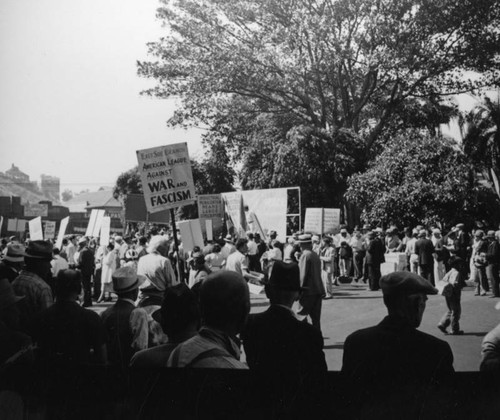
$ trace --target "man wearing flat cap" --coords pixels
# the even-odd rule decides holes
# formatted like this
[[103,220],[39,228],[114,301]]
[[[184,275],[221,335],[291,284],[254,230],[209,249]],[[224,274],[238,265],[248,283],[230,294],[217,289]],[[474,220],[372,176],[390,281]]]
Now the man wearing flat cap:
[[449,374],[453,372],[453,356],[449,344],[433,336],[417,330],[421,322],[428,294],[437,294],[437,290],[426,280],[417,274],[406,272],[395,272],[381,277],[380,284],[382,289],[384,302],[388,310],[388,315],[376,326],[356,331],[347,337],[344,344],[343,362],[342,371],[354,377],[375,377],[428,378]]
[[51,243],[47,241],[37,240],[29,242],[24,255],[25,265],[25,269],[21,270],[19,276],[13,281],[12,285],[15,295],[26,296],[19,304],[21,325],[21,329],[29,334],[33,322],[39,314],[53,304],[53,298],[52,291],[48,283],[52,276],[51,269],[52,252],[53,248]]
[[323,338],[320,331],[308,324],[298,320],[291,308],[293,304],[300,296],[304,289],[300,286],[300,272],[297,263],[284,263],[280,261],[276,261],[272,268],[269,282],[264,286],[271,305],[265,312],[248,316],[247,323],[241,335],[243,342],[247,362],[250,368],[264,373],[281,372],[296,372],[302,377],[319,372],[326,372],[327,368],[323,351]]

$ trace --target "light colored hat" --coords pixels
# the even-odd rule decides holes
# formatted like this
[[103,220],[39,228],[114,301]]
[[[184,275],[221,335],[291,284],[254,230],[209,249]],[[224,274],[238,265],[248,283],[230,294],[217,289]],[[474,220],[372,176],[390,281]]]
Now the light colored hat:
[[2,278],[4,279],[0,279],[0,309],[4,309],[9,307],[24,298],[24,296],[16,296],[11,285],[7,278]]
[[85,236],[81,237],[78,241],[79,246],[80,245],[87,242],[87,238]]
[[425,237],[427,235],[427,231],[425,229],[421,229],[419,232],[419,237]]
[[229,233],[224,239],[225,242],[229,243],[234,245],[234,243],[232,239],[232,237]]
[[138,254],[136,250],[132,249],[128,249],[125,253],[125,258],[133,260],[138,259]]
[[15,262],[24,262],[25,247],[22,245],[18,243],[11,243],[7,245],[6,252],[2,259],[6,261]]
[[301,243],[310,243],[312,240],[312,238],[310,234],[302,234],[298,236],[298,242]]
[[436,228],[434,229],[433,229],[432,233],[435,234],[441,234],[441,233],[440,229]]
[[134,268],[130,266],[126,266],[119,268],[112,274],[113,288],[116,293],[125,293],[137,289],[144,280],[144,276],[139,276]]
[[347,235],[347,229],[343,228],[340,230],[341,235],[342,233],[346,233]]
[[319,242],[320,241],[320,237],[317,235],[313,235],[311,238],[312,242],[313,241]]

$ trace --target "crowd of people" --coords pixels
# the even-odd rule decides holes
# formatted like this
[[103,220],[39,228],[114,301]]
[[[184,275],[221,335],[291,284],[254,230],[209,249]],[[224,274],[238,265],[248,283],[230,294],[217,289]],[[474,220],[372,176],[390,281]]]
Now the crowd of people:
[[[264,241],[258,233],[248,232],[240,237],[229,235],[197,246],[187,252],[168,234],[114,236],[109,243],[101,244],[96,239],[73,235],[64,239],[60,250],[50,241],[33,240],[22,244],[14,237],[2,241],[0,272],[0,369],[8,369],[19,364],[39,363],[60,365],[114,365],[124,369],[139,367],[211,367],[296,372],[301,377],[327,371],[321,327],[322,300],[332,298],[339,283],[364,282],[373,291],[381,289],[389,315],[377,326],[352,333],[345,341],[342,371],[347,374],[416,373],[453,373],[453,355],[448,343],[418,330],[429,294],[443,293],[449,309],[437,326],[443,333],[460,335],[460,294],[467,281],[475,282],[477,296],[499,297],[500,232],[477,228],[469,234],[463,224],[458,224],[444,236],[438,228],[405,228],[401,234],[395,227],[384,230],[366,225],[349,233],[348,226],[341,226],[338,234],[320,236],[303,233],[294,234],[284,243],[278,241],[276,231],[270,231]],[[498,327],[484,338],[482,370],[500,369],[500,335]],[[265,312],[250,315],[249,284],[262,285],[271,305]],[[404,270],[381,276],[381,266],[388,254],[404,255]],[[91,307],[102,302],[111,302],[99,316]],[[245,361],[240,357],[244,349]]]

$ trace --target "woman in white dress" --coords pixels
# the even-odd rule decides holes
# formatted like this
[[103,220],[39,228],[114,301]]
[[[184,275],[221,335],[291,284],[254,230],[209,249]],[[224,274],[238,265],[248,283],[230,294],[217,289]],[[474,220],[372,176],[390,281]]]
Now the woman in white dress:
[[102,289],[101,294],[97,302],[99,303],[103,301],[112,301],[111,292],[113,291],[112,286],[112,275],[116,269],[117,261],[117,252],[114,248],[114,246],[111,242],[106,248],[104,254],[102,265],[102,275],[101,279]]

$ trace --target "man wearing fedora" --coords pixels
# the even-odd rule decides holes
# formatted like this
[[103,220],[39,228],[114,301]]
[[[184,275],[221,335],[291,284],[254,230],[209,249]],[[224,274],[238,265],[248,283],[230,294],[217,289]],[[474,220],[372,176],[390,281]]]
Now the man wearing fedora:
[[138,290],[140,283],[140,277],[134,268],[129,266],[125,266],[116,270],[112,276],[113,288],[118,297],[117,302],[112,306],[103,312],[101,315],[107,334],[108,361],[112,364],[119,365],[124,368],[128,366],[131,358],[136,351],[142,350],[148,348],[148,313],[142,308],[136,308],[135,303],[138,296]]
[[276,261],[272,268],[269,281],[265,286],[266,294],[270,301],[270,306],[265,312],[250,315],[241,335],[248,365],[252,369],[265,373],[280,372],[296,372],[302,377],[320,372],[325,372],[327,368],[323,351],[323,338],[319,330],[306,323],[299,321],[292,310],[293,303],[299,299],[300,295],[305,290],[300,285],[300,271],[297,263],[284,263],[280,261]]
[[0,262],[0,278],[7,278],[11,282],[18,276],[24,264],[24,256],[25,250],[24,246],[18,243],[14,242],[13,243],[9,243],[4,251],[4,253]]
[[65,269],[58,272],[55,283],[56,302],[49,308],[41,312],[37,318],[33,337],[38,344],[40,359],[47,363],[54,363],[64,366],[69,365],[73,366],[84,365],[91,363],[102,364],[106,363],[106,333],[101,319],[98,314],[91,310],[83,308],[77,303],[82,287],[82,276],[80,272],[75,270]]
[[384,302],[389,314],[376,326],[356,331],[347,337],[344,344],[343,362],[342,371],[354,377],[393,377],[412,378],[420,377],[429,378],[453,373],[453,356],[449,344],[433,336],[417,330],[421,322],[425,308],[428,294],[434,295],[438,292],[427,280],[416,274],[404,271],[391,273],[382,277],[379,283],[382,289]]
[[229,233],[224,239],[225,243],[220,252],[223,259],[227,261],[228,256],[236,251],[236,248],[234,244],[234,242],[231,235]]
[[311,318],[312,325],[321,331],[321,314],[322,300],[325,295],[325,290],[321,276],[321,261],[318,255],[312,251],[312,243],[310,234],[299,235],[298,241],[301,247],[302,251],[298,264],[300,271],[300,282],[304,290],[299,300],[301,308],[298,312],[299,315]]
[[49,307],[53,304],[53,297],[51,289],[48,282],[51,277],[52,244],[47,241],[38,240],[29,242],[24,255],[25,263],[25,269],[21,270],[20,274],[12,283],[15,294],[26,297],[19,304],[20,308],[21,329],[29,333],[33,322],[40,312]]

